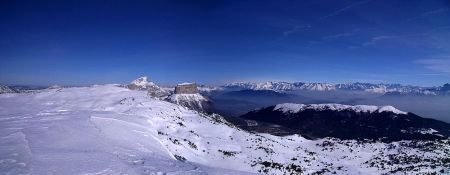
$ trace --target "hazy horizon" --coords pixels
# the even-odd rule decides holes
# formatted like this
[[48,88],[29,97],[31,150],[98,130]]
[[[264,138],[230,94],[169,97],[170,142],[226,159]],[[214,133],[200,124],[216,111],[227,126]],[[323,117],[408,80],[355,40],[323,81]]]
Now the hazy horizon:
[[[192,83],[196,83],[200,85],[219,86],[220,86],[232,83],[257,83],[276,82],[297,83],[297,82],[306,83],[317,83],[340,84],[347,84],[358,83],[381,84],[398,84],[403,86],[407,86],[430,87],[437,87],[442,86],[446,84],[450,82],[443,82],[442,84],[425,86],[421,85],[413,84],[404,84],[393,82],[368,82],[356,81],[350,82],[352,81],[344,82],[330,82],[308,81],[295,81],[267,80],[244,80],[228,81],[220,83],[205,83],[194,81],[184,81],[182,80],[177,82],[171,83],[159,83],[155,80],[148,76],[145,77],[148,77],[148,81],[150,81],[163,86],[174,86],[178,84],[187,82]],[[34,86],[45,87],[57,85],[59,86],[78,87],[88,86],[92,85],[113,84],[128,84],[132,82],[134,80],[144,76],[138,76],[128,81],[116,82],[106,82],[100,83],[103,81],[99,81],[99,83],[79,84],[60,84],[56,83],[48,84],[9,84],[5,83],[0,85],[13,86]]]

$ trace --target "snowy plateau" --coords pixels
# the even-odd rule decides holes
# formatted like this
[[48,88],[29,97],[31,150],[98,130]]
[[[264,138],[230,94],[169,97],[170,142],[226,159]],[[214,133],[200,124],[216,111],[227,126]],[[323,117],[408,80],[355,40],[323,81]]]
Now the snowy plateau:
[[[299,135],[277,136],[248,132],[240,129],[229,123],[221,116],[214,114],[203,114],[169,102],[148,95],[146,91],[133,90],[117,85],[97,85],[89,87],[79,87],[46,89],[25,93],[10,93],[0,94],[0,174],[426,174],[431,173],[450,174],[450,139],[432,141],[403,141],[387,143],[371,141],[342,140],[330,138],[309,140]],[[302,109],[291,105],[286,109],[293,110]]]

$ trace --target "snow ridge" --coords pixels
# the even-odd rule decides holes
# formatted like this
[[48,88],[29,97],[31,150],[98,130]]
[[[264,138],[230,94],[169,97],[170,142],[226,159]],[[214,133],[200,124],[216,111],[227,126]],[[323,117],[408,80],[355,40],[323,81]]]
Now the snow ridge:
[[285,113],[296,113],[309,109],[321,111],[324,110],[332,110],[337,111],[352,110],[356,112],[365,112],[372,113],[391,112],[397,114],[406,114],[408,113],[397,109],[392,106],[381,106],[361,105],[357,105],[353,106],[349,105],[337,104],[332,103],[330,104],[304,104],[286,103],[282,103],[284,104],[279,104],[275,106],[274,111],[279,110],[284,112]]

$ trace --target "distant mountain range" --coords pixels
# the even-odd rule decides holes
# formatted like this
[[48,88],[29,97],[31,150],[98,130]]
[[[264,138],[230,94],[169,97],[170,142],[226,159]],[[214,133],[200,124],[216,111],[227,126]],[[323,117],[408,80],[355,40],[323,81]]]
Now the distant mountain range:
[[[270,82],[255,83],[253,82],[236,82],[218,86],[199,85],[198,90],[202,93],[211,93],[212,91],[237,90],[270,90],[280,92],[303,91],[359,91],[382,94],[393,95],[450,95],[450,83],[447,83],[441,86],[431,87],[425,87],[408,85],[394,84],[384,84],[362,83],[357,82],[355,83],[344,83],[340,84],[322,83],[287,82]],[[158,87],[155,83],[148,81],[148,77],[141,77],[128,84],[127,86],[132,89],[148,90],[151,89],[159,91],[156,96],[162,95],[163,96],[168,96],[167,91],[172,91],[174,87]],[[32,90],[47,88],[42,86],[10,86],[0,85],[0,93],[11,93]]]
[[5,93],[16,93],[17,91],[7,86],[1,85],[0,86],[0,94]]
[[284,92],[304,90],[309,91],[334,91],[338,90],[347,91],[361,91],[374,93],[387,94],[409,94],[432,95],[446,95],[450,94],[450,84],[444,84],[443,86],[435,87],[424,87],[407,85],[393,84],[382,84],[360,83],[333,84],[327,83],[314,83],[292,82],[294,83],[286,82],[266,82],[262,83],[240,82],[231,83],[221,86],[226,89],[240,89],[263,90],[271,90],[279,92]]
[[[391,106],[380,106],[358,105],[354,106],[338,104],[311,104],[307,105],[303,104],[285,103],[253,111],[241,116],[240,118],[247,120],[243,128],[249,130],[254,130],[272,133],[271,130],[277,129],[275,134],[282,133],[287,135],[298,134],[312,138],[320,138],[331,137],[343,139],[370,139],[386,141],[411,140],[426,140],[443,139],[450,136],[450,124],[433,119],[423,118],[414,114],[401,111]],[[238,123],[241,127],[243,123]],[[283,129],[283,132],[278,131]],[[260,122],[262,125],[258,126]]]
[[14,93],[27,92],[49,88],[48,86],[32,86],[20,85],[8,86],[4,85],[0,85],[0,94],[5,93]]

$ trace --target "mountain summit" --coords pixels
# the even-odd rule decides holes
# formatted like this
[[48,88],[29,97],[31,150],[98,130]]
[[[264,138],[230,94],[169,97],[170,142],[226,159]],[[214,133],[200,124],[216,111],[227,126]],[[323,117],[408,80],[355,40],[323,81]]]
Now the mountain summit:
[[126,86],[130,89],[135,90],[147,90],[147,87],[150,86],[156,86],[156,84],[152,82],[149,82],[149,78],[146,76],[142,76],[144,77],[140,77],[134,80],[129,84]]
[[170,94],[164,89],[160,87],[153,82],[149,81],[148,77],[146,76],[144,76],[132,81],[131,83],[126,86],[128,89],[135,90],[146,90],[150,96],[160,98],[166,97],[166,96]]

